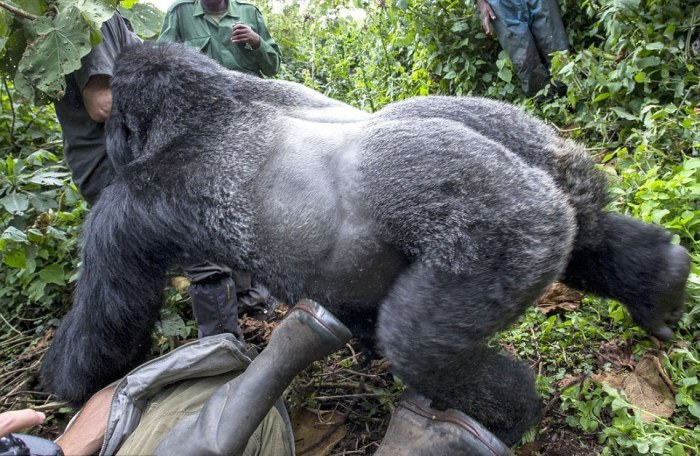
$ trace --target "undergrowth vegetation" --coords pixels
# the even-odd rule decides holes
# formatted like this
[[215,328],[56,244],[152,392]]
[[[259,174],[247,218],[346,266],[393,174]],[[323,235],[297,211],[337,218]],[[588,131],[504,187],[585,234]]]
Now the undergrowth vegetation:
[[[645,454],[700,455],[700,385],[697,377],[700,357],[700,80],[700,5],[695,1],[669,0],[560,0],[572,50],[554,56],[553,75],[569,87],[566,96],[540,102],[523,97],[510,62],[495,40],[483,33],[475,5],[451,0],[381,0],[289,2],[283,7],[270,0],[256,2],[263,8],[268,26],[284,53],[281,78],[300,82],[364,110],[373,111],[402,98],[432,94],[486,96],[513,102],[541,117],[567,136],[583,142],[609,175],[615,197],[610,209],[667,227],[691,253],[694,265],[688,288],[688,309],[671,342],[660,344],[635,326],[620,303],[585,297],[581,306],[544,312],[533,308],[497,342],[530,362],[538,374],[538,388],[547,406],[539,437],[533,430],[522,443],[538,451],[536,444],[548,433],[561,432],[575,440],[576,448],[607,455]],[[71,286],[78,274],[80,228],[89,208],[79,197],[62,160],[60,133],[51,105],[36,106],[21,99],[3,72],[0,93],[0,256],[1,382],[4,407],[45,401],[20,374],[34,368],[26,357],[57,323],[69,306]],[[197,334],[186,314],[186,296],[173,290],[158,335],[159,352]]]

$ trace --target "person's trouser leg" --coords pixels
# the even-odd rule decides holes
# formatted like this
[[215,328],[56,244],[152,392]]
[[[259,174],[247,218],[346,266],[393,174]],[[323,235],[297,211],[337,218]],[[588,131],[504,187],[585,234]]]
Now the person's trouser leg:
[[231,276],[231,269],[209,262],[204,262],[189,266],[184,270],[190,282],[189,292],[194,316],[197,323],[199,338],[229,332],[240,338],[242,334],[238,319],[238,306],[235,282]]
[[560,51],[564,51],[569,49],[568,39],[556,0],[528,0],[530,11],[530,29],[534,38],[542,60],[549,67],[551,60],[550,56],[553,52]]
[[[138,427],[126,440],[119,449],[118,455],[141,455],[152,454],[160,442],[175,425],[185,418],[199,413],[205,403],[221,385],[240,374],[239,372],[228,372],[217,376],[189,379],[168,387],[148,401]],[[281,414],[287,412],[282,408],[272,407],[245,445],[243,456],[293,456],[292,440],[285,423],[285,419]],[[211,435],[200,435],[192,434],[187,437],[194,440],[211,438]]]
[[520,82],[523,93],[530,96],[534,94],[548,83],[550,78],[546,63],[542,61],[535,39],[530,30],[528,19],[529,15],[524,1],[512,0],[490,0],[489,2],[496,16],[493,25],[501,46],[508,54],[513,64]]

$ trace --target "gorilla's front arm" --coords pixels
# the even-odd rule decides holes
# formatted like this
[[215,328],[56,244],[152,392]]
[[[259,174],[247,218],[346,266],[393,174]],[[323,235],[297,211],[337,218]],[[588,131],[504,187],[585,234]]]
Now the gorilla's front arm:
[[209,59],[177,45],[129,50],[118,61],[112,83],[113,107],[107,129],[110,156],[119,170],[114,183],[105,191],[86,224],[82,274],[77,284],[74,306],[59,329],[41,370],[43,379],[60,397],[77,403],[133,367],[147,352],[149,335],[158,314],[165,271],[185,258],[207,259],[250,272],[288,302],[309,297],[328,307],[359,336],[375,335],[383,354],[390,359],[395,373],[439,407],[460,409],[480,421],[510,444],[537,418],[538,403],[531,376],[521,365],[490,350],[485,341],[520,315],[552,281],[560,279],[580,289],[623,301],[638,324],[665,339],[682,313],[689,260],[684,248],[670,245],[670,235],[657,227],[602,211],[607,201],[605,178],[579,144],[559,138],[551,129],[512,106],[480,98],[425,97],[393,104],[371,116],[294,83],[261,79],[224,70]]
[[144,358],[151,345],[150,333],[144,328],[152,328],[158,316],[163,292],[165,267],[172,259],[168,257],[177,251],[173,239],[160,223],[162,214],[144,208],[122,186],[116,185],[105,190],[103,199],[97,203],[85,224],[81,274],[75,291],[73,308],[63,320],[42,365],[42,378],[48,389],[73,402],[81,403],[99,388],[114,379],[126,373]]

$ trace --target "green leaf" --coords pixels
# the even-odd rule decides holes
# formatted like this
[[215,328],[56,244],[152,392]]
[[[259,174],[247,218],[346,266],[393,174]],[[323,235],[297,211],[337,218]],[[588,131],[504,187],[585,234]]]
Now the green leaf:
[[149,3],[137,3],[130,9],[125,8],[120,5],[117,9],[131,24],[135,33],[140,37],[145,39],[155,37],[159,32],[164,19],[165,13]]
[[618,115],[618,117],[628,120],[639,120],[635,116],[625,110],[621,108],[615,107],[614,107],[610,109]]
[[81,63],[80,59],[90,51],[89,28],[79,8],[72,7],[66,10],[59,12],[54,21],[44,17],[31,22],[27,27],[37,34],[38,38],[28,46],[18,66],[18,76],[15,81],[23,86],[23,94],[27,96],[26,84],[35,87],[50,97],[56,99],[61,98],[65,90],[65,75],[70,73],[80,68]]
[[52,283],[58,285],[64,285],[65,283],[63,266],[57,263],[44,267],[39,273],[39,275],[42,280],[47,283]]
[[10,226],[2,233],[0,239],[5,240],[10,240],[15,242],[19,242],[26,243],[28,239],[26,234],[22,231],[14,227]]
[[29,288],[29,292],[28,297],[33,301],[38,301],[43,298],[45,294],[45,290],[47,283],[41,280],[35,280]]
[[3,258],[3,262],[7,265],[13,268],[20,269],[24,268],[26,263],[26,255],[24,249],[14,249],[6,254]]
[[645,49],[650,50],[660,50],[664,48],[664,44],[660,42],[652,42],[654,43],[650,43],[646,44]]
[[651,56],[647,57],[641,58],[635,61],[636,65],[641,69],[650,67],[654,68],[661,64],[661,59],[656,56]]
[[512,73],[510,69],[504,67],[504,68],[500,69],[498,73],[498,77],[502,80],[506,82],[511,82],[512,78]]
[[29,182],[41,185],[52,186],[61,186],[69,175],[69,173],[65,172],[44,172],[35,175],[30,178]]
[[31,229],[28,229],[26,234],[27,240],[33,243],[39,243],[43,238],[43,234],[41,231],[34,228],[29,228]]
[[27,195],[20,193],[13,193],[4,197],[0,200],[0,204],[2,204],[9,213],[14,214],[22,214],[28,209],[29,205],[29,199]]
[[163,309],[161,313],[161,319],[156,324],[156,328],[164,337],[178,337],[184,339],[189,335],[189,330],[181,317],[167,309]]
[[669,215],[670,211],[666,209],[657,209],[659,210],[654,210],[651,215],[651,218],[654,223],[661,224],[661,220],[662,220],[664,216]]
[[[675,444],[671,449],[671,456],[687,456],[687,453],[681,444]],[[700,416],[697,417],[700,418]]]
[[694,416],[696,419],[700,419],[700,404],[695,403],[697,404],[688,405],[688,410],[690,414]]
[[463,47],[468,46],[470,42],[470,38],[465,38],[460,41],[460,42],[457,46],[457,48],[459,48]]
[[609,92],[605,92],[600,94],[593,99],[593,102],[596,103],[604,100],[610,98],[611,94]]
[[453,32],[457,32],[467,30],[469,29],[469,25],[466,22],[462,21],[458,21],[460,22],[456,22],[452,25],[451,30]]

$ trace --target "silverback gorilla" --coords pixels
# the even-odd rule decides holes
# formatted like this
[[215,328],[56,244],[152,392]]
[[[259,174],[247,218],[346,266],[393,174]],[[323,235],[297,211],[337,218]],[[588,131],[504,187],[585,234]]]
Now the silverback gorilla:
[[140,46],[125,52],[117,62],[112,83],[113,105],[108,128],[109,151],[119,173],[97,202],[85,225],[81,275],[75,290],[73,308],[64,319],[42,366],[42,377],[49,390],[77,404],[142,361],[150,346],[149,335],[158,317],[166,271],[189,258],[204,258],[251,272],[286,302],[312,298],[336,314],[358,337],[374,341],[400,378],[439,409],[455,408],[475,418],[509,445],[538,420],[539,406],[532,375],[523,364],[487,347],[488,337],[512,324],[553,280],[624,303],[637,324],[663,340],[673,335],[669,326],[682,316],[690,258],[684,248],[670,244],[670,235],[658,227],[602,210],[608,201],[605,178],[579,144],[559,137],[551,128],[511,106],[482,98],[422,97],[391,104],[374,114],[365,113],[292,82],[261,79],[226,70],[207,58],[175,44],[163,47]]

